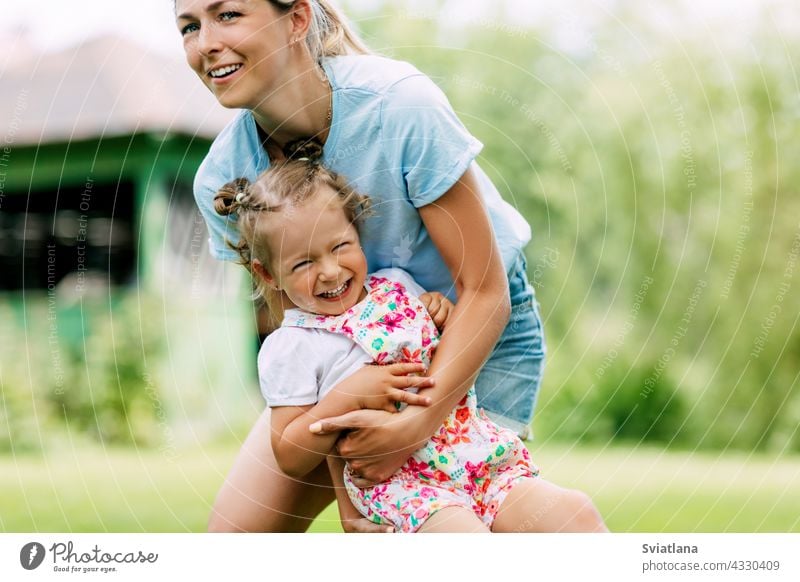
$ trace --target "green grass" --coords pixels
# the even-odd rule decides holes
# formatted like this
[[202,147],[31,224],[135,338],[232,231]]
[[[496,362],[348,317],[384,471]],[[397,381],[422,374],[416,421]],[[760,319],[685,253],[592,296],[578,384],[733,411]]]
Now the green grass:
[[[612,530],[630,532],[800,532],[800,457],[779,458],[741,453],[681,453],[635,447],[575,448],[564,445],[530,446],[544,477],[562,485],[583,489],[593,497]],[[203,532],[211,503],[236,453],[235,447],[212,447],[188,450],[172,458],[155,451],[120,450],[95,448],[69,449],[43,456],[0,457],[0,532]],[[329,507],[312,526],[311,531],[340,531],[335,508]]]

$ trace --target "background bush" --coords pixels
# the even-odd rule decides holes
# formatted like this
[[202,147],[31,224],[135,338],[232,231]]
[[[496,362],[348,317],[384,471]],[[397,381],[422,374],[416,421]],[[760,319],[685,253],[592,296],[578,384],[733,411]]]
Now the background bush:
[[[413,62],[444,89],[463,122],[486,146],[479,160],[507,200],[520,209],[535,230],[528,252],[529,274],[543,310],[549,352],[536,420],[538,438],[607,442],[611,438],[693,448],[800,451],[798,376],[800,354],[798,273],[800,249],[799,142],[796,137],[800,111],[797,66],[800,43],[787,24],[764,8],[747,22],[747,35],[726,28],[725,19],[688,24],[687,15],[665,7],[656,18],[633,2],[618,4],[614,13],[591,13],[586,24],[572,24],[550,14],[529,27],[501,14],[514,3],[492,3],[491,18],[463,21],[452,3],[426,2],[424,13],[375,1],[369,10],[352,1],[345,5],[376,51]],[[66,428],[104,442],[155,444],[154,425],[171,412],[158,404],[164,387],[155,385],[147,370],[163,355],[163,334],[153,326],[162,309],[159,297],[142,301],[133,287],[114,300],[61,309],[59,318],[74,318],[80,325],[60,327],[61,379],[56,379],[48,342],[30,338],[48,338],[46,299],[29,296],[24,307],[2,298],[3,344],[16,347],[1,356],[0,450],[39,448],[45,436]],[[64,337],[66,327],[83,330],[76,337]]]

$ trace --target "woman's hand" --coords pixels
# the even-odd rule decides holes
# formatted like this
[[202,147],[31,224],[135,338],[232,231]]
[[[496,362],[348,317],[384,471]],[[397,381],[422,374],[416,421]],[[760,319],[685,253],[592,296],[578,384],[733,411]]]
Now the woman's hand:
[[419,424],[411,422],[405,413],[399,414],[390,413],[382,410],[365,410],[351,411],[341,416],[324,419],[311,425],[311,431],[317,434],[327,434],[345,430],[349,431],[336,444],[340,456],[345,460],[350,468],[353,483],[359,487],[369,487],[387,479],[400,468],[403,464],[426,440],[427,435],[420,437],[416,433]]
[[400,403],[404,403],[408,405],[427,406],[431,403],[430,398],[408,391],[409,388],[430,388],[434,386],[433,378],[417,375],[425,373],[425,366],[420,363],[399,363],[388,365],[370,365],[366,366],[335,387],[335,391],[354,399],[354,408],[380,410],[393,413],[397,412]]
[[425,307],[439,331],[443,331],[447,321],[455,306],[449,299],[439,292],[425,292],[418,297]]

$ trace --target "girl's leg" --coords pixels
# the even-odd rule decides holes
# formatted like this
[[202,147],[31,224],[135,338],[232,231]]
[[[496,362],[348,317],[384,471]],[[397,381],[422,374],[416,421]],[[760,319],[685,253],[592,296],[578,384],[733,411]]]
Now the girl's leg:
[[580,491],[564,489],[540,478],[522,479],[515,483],[500,507],[492,528],[492,532],[505,533],[544,532],[604,532],[608,531],[599,513],[588,496]]
[[489,531],[479,518],[468,508],[456,506],[452,506],[441,509],[425,521],[418,531],[420,533],[489,533]]
[[246,440],[226,480],[217,496],[208,525],[210,532],[304,532],[317,515],[333,501],[335,497],[326,463],[322,463],[310,474],[301,481],[287,477],[280,471],[271,448],[270,429],[270,415],[268,407],[258,420]]

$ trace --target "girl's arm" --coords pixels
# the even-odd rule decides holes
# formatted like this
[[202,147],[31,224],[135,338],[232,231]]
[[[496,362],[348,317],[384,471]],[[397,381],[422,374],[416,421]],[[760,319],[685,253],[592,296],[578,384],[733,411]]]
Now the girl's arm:
[[277,406],[272,409],[271,420],[271,440],[274,454],[282,472],[291,477],[302,477],[316,467],[330,452],[339,435],[336,431],[323,435],[315,434],[309,431],[309,426],[319,419],[365,408],[379,408],[391,414],[396,412],[395,403],[404,402],[410,405],[425,406],[431,402],[427,395],[415,394],[404,389],[411,387],[426,388],[434,385],[434,380],[428,377],[408,375],[425,372],[422,364],[403,363],[386,366],[366,366],[338,384],[317,405],[297,406]]
[[434,203],[420,208],[420,215],[454,279],[458,298],[454,311],[449,318],[429,371],[430,376],[436,379],[436,386],[424,392],[432,399],[432,405],[425,408],[410,406],[399,414],[391,415],[375,410],[354,411],[339,418],[329,418],[317,424],[321,434],[344,429],[356,429],[343,436],[338,445],[341,456],[348,460],[352,469],[365,478],[364,484],[380,482],[397,470],[413,451],[434,433],[452,409],[465,395],[507,324],[510,312],[507,278],[486,210],[481,199],[478,181],[470,168],[454,186]]

